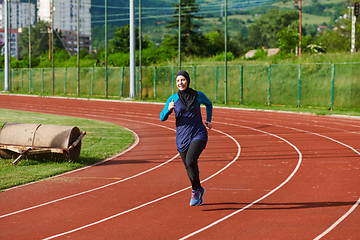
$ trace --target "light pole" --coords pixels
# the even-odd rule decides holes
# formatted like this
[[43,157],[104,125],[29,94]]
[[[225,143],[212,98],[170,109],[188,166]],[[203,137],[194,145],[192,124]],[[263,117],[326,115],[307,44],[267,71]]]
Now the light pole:
[[4,91],[10,91],[9,69],[9,38],[8,40],[9,32],[9,13],[8,0],[5,0],[4,4],[5,12],[5,41],[4,45],[5,51],[4,50],[5,58],[5,72],[4,87]]
[[227,104],[227,89],[228,91],[227,86],[227,0],[225,0],[225,104]]
[[105,96],[107,99],[108,95],[108,69],[107,64],[108,58],[107,51],[107,44],[108,40],[107,31],[107,0],[105,0]]
[[129,98],[135,98],[136,96],[136,82],[135,78],[136,70],[135,51],[136,46],[135,45],[135,37],[136,39],[135,32],[135,25],[134,20],[135,22],[135,17],[134,13],[135,7],[134,0],[130,0],[130,48],[130,94]]
[[32,69],[31,62],[31,54],[32,56],[31,51],[31,5],[30,0],[28,1],[29,7],[29,79],[31,83],[31,67]]
[[141,0],[139,0],[139,98],[142,99],[142,11]]
[[301,57],[301,53],[302,51],[301,47],[302,43],[302,0],[299,0],[299,9],[298,7],[299,13],[299,58]]
[[79,16],[80,12],[80,0],[77,0],[77,96],[81,95],[80,94],[80,22],[79,24],[80,18]]
[[179,4],[178,21],[178,30],[179,28],[178,33],[179,31],[178,36],[178,60],[179,72],[181,69],[181,0],[179,0]]

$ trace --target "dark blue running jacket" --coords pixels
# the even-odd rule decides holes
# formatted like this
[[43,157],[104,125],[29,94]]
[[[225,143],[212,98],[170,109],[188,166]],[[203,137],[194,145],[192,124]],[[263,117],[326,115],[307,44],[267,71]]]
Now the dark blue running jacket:
[[195,140],[203,140],[207,142],[208,136],[207,130],[202,120],[200,105],[203,104],[206,106],[206,110],[207,116],[206,121],[211,123],[212,113],[212,103],[206,96],[203,92],[197,91],[198,95],[197,100],[194,107],[191,111],[186,111],[181,102],[177,93],[170,96],[165,105],[160,115],[160,120],[165,122],[168,118],[168,116],[173,112],[168,110],[169,103],[174,99],[175,106],[176,130],[176,138],[177,150],[180,152],[185,152],[188,148],[191,142]]

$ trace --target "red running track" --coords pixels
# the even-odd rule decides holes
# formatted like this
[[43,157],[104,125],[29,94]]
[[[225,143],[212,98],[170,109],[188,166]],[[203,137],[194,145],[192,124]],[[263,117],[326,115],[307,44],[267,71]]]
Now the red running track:
[[199,161],[200,173],[206,192],[203,206],[189,207],[190,184],[175,147],[174,116],[166,122],[159,122],[159,115],[164,105],[129,102],[0,95],[0,108],[56,114],[105,121],[130,128],[138,138],[131,149],[100,164],[20,187],[10,189],[0,194],[0,239],[204,239],[359,239],[360,199],[359,175],[360,163],[360,119],[277,112],[219,108],[214,108],[213,119],[214,128],[209,134],[209,142]]

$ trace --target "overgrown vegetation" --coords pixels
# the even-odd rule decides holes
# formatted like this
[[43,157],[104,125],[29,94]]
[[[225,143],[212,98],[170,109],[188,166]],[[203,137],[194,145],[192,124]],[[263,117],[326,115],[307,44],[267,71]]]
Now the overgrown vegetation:
[[[227,48],[229,61],[245,61],[244,54],[251,49],[255,49],[259,51],[250,61],[254,60],[275,63],[292,61],[299,43],[298,27],[299,23],[299,12],[293,8],[293,3],[276,2],[251,9],[229,11]],[[309,54],[307,59],[317,59],[310,54],[329,53],[350,53],[350,41],[351,23],[349,19],[341,17],[348,12],[347,3],[335,1],[327,2],[316,0],[310,2],[304,2],[303,9],[302,44],[301,43],[302,53]],[[220,61],[224,56],[225,33],[224,28],[224,20],[219,11],[211,11],[202,13],[201,8],[194,0],[186,0],[181,2],[182,19],[181,37],[182,45],[182,59],[189,62],[199,58],[203,61]],[[164,21],[156,24],[151,20],[147,20],[143,27],[142,54],[142,66],[167,65],[175,65],[178,60],[178,34],[177,17],[179,5],[175,3],[172,15],[175,20],[171,21],[171,15]],[[116,27],[109,25],[108,30],[109,47],[108,52],[108,66],[115,67],[129,66],[129,26]],[[36,68],[44,68],[53,66],[48,57],[48,43],[47,24],[39,21],[32,30],[32,60],[31,67]],[[104,27],[99,24],[93,25],[92,46],[97,52],[80,52],[80,67],[93,67],[97,60],[101,61],[105,59],[104,38]],[[62,44],[55,37],[55,67],[77,67],[77,56],[70,56],[63,48]],[[11,68],[25,68],[29,67],[28,52],[26,47],[21,51],[21,60],[12,59]],[[280,53],[274,58],[269,58],[263,53],[267,48],[281,48]],[[24,27],[23,36],[19,37],[19,42],[22,46],[28,46],[28,30]],[[102,1],[94,1],[94,16],[101,7]],[[356,31],[356,48],[360,48],[360,31]],[[307,20],[311,18],[322,17],[325,22]],[[325,31],[318,32],[317,27],[321,25],[328,27]],[[138,50],[138,30],[136,30],[137,36],[136,44]],[[160,3],[146,2],[152,6]],[[139,63],[139,55],[137,50],[137,66]],[[357,22],[356,30],[360,28],[360,24]],[[155,35],[159,36],[158,40],[154,40]],[[0,56],[0,62],[5,61]]]

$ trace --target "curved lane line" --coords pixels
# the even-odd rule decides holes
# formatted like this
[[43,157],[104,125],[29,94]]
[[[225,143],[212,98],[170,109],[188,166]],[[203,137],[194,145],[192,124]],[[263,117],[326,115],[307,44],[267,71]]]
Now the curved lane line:
[[220,223],[237,214],[249,208],[253,205],[269,196],[278,190],[291,180],[291,179],[295,174],[298,170],[301,164],[302,160],[302,155],[301,153],[296,146],[291,143],[285,139],[281,137],[271,133],[249,127],[243,126],[239,126],[235,124],[228,124],[226,125],[231,125],[239,127],[241,127],[253,130],[266,134],[273,136],[287,143],[294,148],[299,155],[299,159],[297,164],[295,168],[292,173],[288,176],[286,180],[284,181],[270,192],[261,197],[244,207],[220,219],[184,237],[180,238],[181,240],[190,238],[191,237],[212,227],[219,223]]
[[360,197],[355,204],[342,216],[326,230],[321,234],[315,238],[314,239],[314,240],[318,240],[325,236],[327,234],[332,230],[339,224],[349,215],[351,214],[360,203]]
[[[139,142],[139,138],[137,134],[133,131],[130,129],[123,127],[124,128],[129,131],[133,133],[134,138],[134,142],[126,149],[115,155],[107,158],[103,160],[93,164],[77,169],[72,170],[58,175],[47,178],[47,179],[51,179],[56,178],[69,174],[87,169],[104,163],[120,156],[133,149]],[[36,182],[33,182],[25,184],[18,186],[13,187],[5,190],[6,192],[11,190],[16,189],[33,184],[37,183],[39,181],[34,181]],[[45,181],[45,179],[43,180],[39,180],[41,181]],[[1,215],[0,218],[2,217]]]
[[[317,240],[321,238],[331,231],[333,229],[343,220],[352,212],[354,211],[356,207],[360,204],[360,197],[357,202],[341,217],[333,224],[326,230],[321,234],[313,240]],[[360,153],[350,146],[347,145],[329,137],[319,134],[311,132],[304,130],[294,128],[290,127],[281,126],[277,125],[272,125],[275,126],[282,127],[296,130],[297,131],[301,131],[316,135],[326,138],[330,140],[338,143],[347,147],[351,149],[355,152],[360,155]],[[251,204],[254,205],[252,204],[257,203],[255,202]],[[352,133],[356,133],[354,132],[349,132]],[[245,209],[247,206],[243,208]],[[320,126],[323,127],[325,126]],[[1,215],[0,217],[1,219]]]
[[[176,154],[175,156],[165,162],[162,163],[154,167],[144,171],[137,174],[118,181],[108,184],[95,188],[75,194],[71,195],[41,204],[27,208],[13,212],[3,215],[0,216],[0,219],[3,218],[20,213],[30,210],[34,209],[54,203],[58,202],[75,197],[91,192],[98,190],[117,184],[134,178],[154,170],[170,162],[179,156],[179,154]],[[162,127],[175,131],[174,129],[168,128],[161,125],[151,124],[153,123],[147,123],[149,124]],[[124,151],[118,155],[114,156],[107,160],[107,161],[110,160],[125,153],[126,151]],[[101,163],[106,162],[105,160]],[[128,149],[128,151],[131,150],[132,149]],[[132,146],[135,147],[136,145]],[[144,123],[146,122],[141,122]],[[139,141],[138,139],[137,142]]]
[[[92,223],[83,226],[72,230],[55,235],[49,237],[42,240],[47,240],[56,238],[65,235],[84,229],[101,223],[117,217],[149,205],[164,199],[168,198],[191,188],[191,186],[187,187],[172,193],[159,198],[130,209],[111,216]],[[237,154],[233,160],[220,170],[209,177],[202,181],[203,182],[207,181],[219,174],[229,167],[231,165],[239,158],[241,150],[240,144],[236,141],[237,140],[228,134],[215,129],[211,129],[225,135],[233,140],[236,144],[238,148],[238,150]]]
[[[356,207],[360,205],[360,197],[355,204],[343,215],[336,221],[327,229],[325,231],[315,238],[314,239],[314,240],[318,240],[320,239],[332,230],[338,225],[348,216],[356,209]],[[324,138],[344,146],[350,149],[356,153],[356,154],[360,155],[360,152],[348,145],[330,137],[320,134],[301,129],[299,129],[291,127],[270,124],[270,125],[293,130],[301,132],[303,132],[318,136]],[[227,124],[230,125],[236,126],[240,127],[244,127],[234,124]],[[250,121],[242,120],[241,121],[249,122]],[[262,130],[257,130],[260,131]]]

